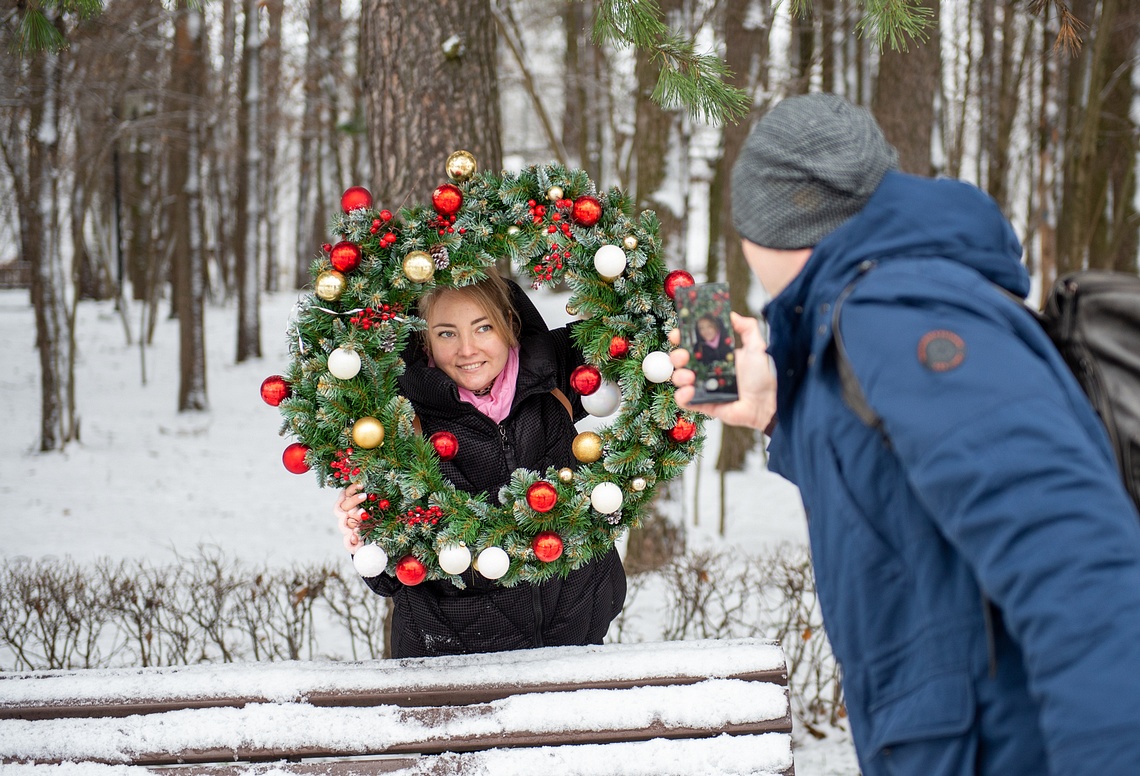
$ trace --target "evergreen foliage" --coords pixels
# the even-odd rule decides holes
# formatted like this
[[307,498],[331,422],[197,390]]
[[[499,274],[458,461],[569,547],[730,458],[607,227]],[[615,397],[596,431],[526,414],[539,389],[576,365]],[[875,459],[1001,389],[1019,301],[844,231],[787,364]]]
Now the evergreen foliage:
[[[306,460],[323,486],[363,482],[368,516],[359,533],[386,551],[391,571],[402,557],[413,555],[426,565],[429,579],[463,580],[440,569],[437,553],[448,545],[464,544],[475,557],[484,547],[499,546],[511,557],[510,571],[498,581],[506,585],[563,575],[607,551],[624,531],[637,525],[658,484],[678,475],[700,449],[702,416],[677,408],[671,383],[648,383],[640,364],[649,352],[670,349],[665,336],[675,324],[674,307],[663,288],[666,275],[655,216],[648,211],[634,217],[632,200],[617,188],[599,194],[585,172],[549,164],[499,176],[485,171],[457,184],[463,203],[453,214],[417,203],[394,216],[367,206],[334,217],[332,230],[361,248],[361,264],[344,272],[343,292],[331,299],[308,292],[300,299],[288,334],[291,356],[285,376],[291,394],[279,404],[285,433],[307,446]],[[603,454],[599,461],[581,464],[568,479],[564,472],[517,469],[498,495],[501,507],[487,497],[459,491],[441,474],[434,445],[416,434],[412,404],[398,393],[397,377],[406,369],[401,353],[425,323],[416,313],[418,297],[431,286],[460,287],[480,280],[499,256],[510,256],[519,272],[533,279],[533,287],[564,282],[571,292],[568,305],[581,317],[570,334],[602,378],[620,386],[623,402],[609,426],[599,429]],[[620,276],[607,280],[594,267],[594,255],[601,246],[622,246],[628,264]],[[338,379],[327,371],[330,352],[349,347],[361,356],[361,371],[350,379]],[[385,429],[383,444],[371,450],[353,444],[353,425],[361,417],[376,417]],[[620,511],[604,515],[592,508],[591,493],[603,481],[618,484],[624,497]],[[554,530],[563,542],[563,555],[550,563],[537,560],[531,545],[537,533]],[[557,500],[553,510],[539,513],[527,502],[527,489],[542,479],[556,488]],[[415,250],[435,257],[430,279],[404,270],[405,258]],[[693,439],[677,443],[668,434],[682,417],[698,424]],[[312,264],[315,279],[333,270],[330,256],[324,253]],[[616,335],[628,341],[628,353],[611,358],[610,345]]]

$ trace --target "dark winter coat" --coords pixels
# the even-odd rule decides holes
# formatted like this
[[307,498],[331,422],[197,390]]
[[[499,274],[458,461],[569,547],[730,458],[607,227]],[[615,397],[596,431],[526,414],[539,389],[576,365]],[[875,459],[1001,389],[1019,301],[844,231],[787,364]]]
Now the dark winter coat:
[[[569,388],[569,374],[583,359],[571,342],[569,328],[550,331],[524,292],[512,283],[512,297],[523,324],[516,392],[509,415],[498,424],[459,398],[457,386],[443,371],[429,367],[421,349],[415,345],[407,351],[408,368],[399,380],[401,393],[411,398],[426,437],[441,429],[452,432],[459,442],[456,458],[440,463],[440,471],[460,490],[486,493],[498,504],[498,492],[516,468],[523,467],[538,471],[578,465],[572,451],[574,421],[585,416],[579,399]],[[365,580],[377,594],[393,597],[392,656],[401,657],[490,652],[543,646],[600,644],[611,623],[623,606],[626,588],[625,573],[615,549],[571,573],[564,579],[557,577],[539,584],[524,583],[504,588],[469,569],[463,574],[466,590],[445,581],[429,581],[409,588],[387,574]],[[556,388],[573,401],[574,420],[551,391]]]
[[[799,486],[807,513],[818,594],[833,650],[842,667],[844,692],[862,770],[866,776],[1011,776],[1140,774],[1140,524],[1118,477],[1107,436],[1070,373],[1035,321],[993,285],[1024,296],[1030,288],[1014,233],[989,196],[964,183],[889,173],[864,210],[818,244],[800,275],[765,308],[778,378],[778,423],[770,447],[770,466]],[[869,404],[882,419],[888,442],[844,405],[833,354],[832,315],[839,296],[866,267],[873,263],[842,303],[839,325],[848,357]]]

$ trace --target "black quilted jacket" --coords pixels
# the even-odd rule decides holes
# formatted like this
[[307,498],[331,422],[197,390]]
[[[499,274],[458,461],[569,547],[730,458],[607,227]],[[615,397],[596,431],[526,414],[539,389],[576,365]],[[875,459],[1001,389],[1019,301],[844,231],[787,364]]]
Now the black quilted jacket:
[[[392,657],[404,657],[500,651],[545,646],[600,643],[624,602],[626,587],[624,570],[615,549],[563,578],[503,588],[468,569],[463,576],[467,588],[462,590],[447,581],[430,581],[408,588],[387,574],[364,580],[377,594],[393,597]],[[458,440],[458,456],[440,464],[441,471],[459,490],[488,493],[493,503],[514,468],[523,467],[543,472],[548,467],[576,466],[571,443],[577,432],[564,405],[550,392],[557,387],[572,400],[576,420],[585,416],[578,397],[569,387],[569,374],[583,359],[572,345],[568,328],[550,331],[524,292],[512,283],[513,300],[524,326],[520,342],[520,368],[512,412],[499,425],[459,398],[456,384],[440,370],[428,367],[425,354],[415,344],[404,354],[409,367],[399,381],[401,392],[413,400],[425,437],[443,429],[454,433]]]

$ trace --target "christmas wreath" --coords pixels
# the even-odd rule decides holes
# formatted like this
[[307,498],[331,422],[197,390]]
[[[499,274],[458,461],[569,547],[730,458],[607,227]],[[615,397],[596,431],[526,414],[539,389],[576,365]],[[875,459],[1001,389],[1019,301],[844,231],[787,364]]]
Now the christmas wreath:
[[[368,495],[359,535],[366,542],[353,559],[365,577],[387,570],[407,585],[442,578],[463,586],[461,575],[469,565],[505,586],[562,575],[609,550],[624,531],[635,526],[657,486],[680,473],[698,451],[702,439],[700,415],[680,410],[673,400],[666,333],[676,324],[672,292],[694,281],[685,271],[667,272],[661,256],[656,215],[648,210],[633,218],[631,200],[617,188],[601,195],[585,172],[558,165],[532,166],[516,173],[480,172],[471,154],[460,150],[447,159],[448,182],[435,189],[431,204],[391,211],[375,209],[370,192],[358,186],[345,191],[331,228],[340,241],[325,245],[312,266],[313,289],[301,296],[289,326],[290,358],[286,371],[262,382],[261,396],[283,414],[282,434],[297,438],[282,454],[285,467],[296,474],[314,469],[322,486],[360,482]],[[570,378],[588,413],[612,420],[605,426],[579,434],[572,445],[580,466],[542,472],[517,468],[493,504],[486,495],[459,491],[440,473],[439,460],[455,454],[455,437],[443,431],[425,440],[416,431],[413,404],[397,391],[405,345],[425,324],[415,313],[419,295],[433,285],[456,287],[476,282],[503,257],[534,285],[565,283],[570,293],[567,311],[580,318],[571,335],[587,360]]]

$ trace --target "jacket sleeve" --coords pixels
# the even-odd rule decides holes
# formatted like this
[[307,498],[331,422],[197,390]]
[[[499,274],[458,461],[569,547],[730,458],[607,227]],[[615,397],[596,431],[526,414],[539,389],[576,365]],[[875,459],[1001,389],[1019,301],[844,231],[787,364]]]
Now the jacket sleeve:
[[[1121,484],[1102,430],[1081,422],[1081,397],[1070,375],[1019,337],[981,286],[932,298],[928,279],[884,270],[864,279],[843,305],[841,329],[848,356],[871,407],[879,414],[912,488],[936,527],[971,568],[983,592],[1000,608],[1007,629],[1023,651],[1030,691],[1042,705],[1042,724],[1056,774],[1121,772],[1120,763],[1130,762],[1129,772],[1140,772],[1140,615],[1140,524]],[[932,344],[943,349],[938,358],[929,351]]]

